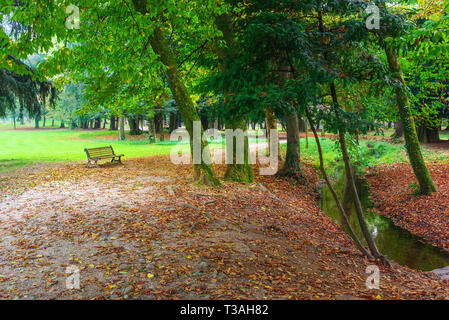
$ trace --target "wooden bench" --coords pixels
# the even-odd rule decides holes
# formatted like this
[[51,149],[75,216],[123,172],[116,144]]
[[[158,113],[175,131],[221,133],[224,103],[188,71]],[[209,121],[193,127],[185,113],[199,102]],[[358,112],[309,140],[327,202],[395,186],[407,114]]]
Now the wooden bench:
[[100,160],[107,159],[111,159],[111,163],[115,162],[123,164],[120,158],[124,156],[123,154],[119,155],[115,154],[113,149],[111,145],[107,147],[91,148],[90,149],[86,148],[84,150],[86,153],[88,158],[88,162],[87,167],[90,167],[92,163],[93,164],[97,167],[98,167],[98,161]]

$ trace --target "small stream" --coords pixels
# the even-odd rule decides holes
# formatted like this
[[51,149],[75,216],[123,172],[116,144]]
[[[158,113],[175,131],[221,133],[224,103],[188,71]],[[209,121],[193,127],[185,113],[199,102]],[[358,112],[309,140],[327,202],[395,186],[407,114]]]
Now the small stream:
[[[366,221],[378,247],[380,252],[399,264],[404,265],[416,270],[427,271],[449,266],[449,253],[426,242],[421,238],[412,234],[408,231],[394,225],[390,219],[371,210],[372,206],[369,199],[369,191],[366,181],[361,181],[361,199],[366,213]],[[342,225],[341,216],[330,191],[326,185],[321,188],[322,198],[320,203],[323,211],[330,217],[340,225]],[[344,168],[340,167],[335,170],[334,175],[335,181],[334,188],[338,195],[342,197],[344,186]],[[355,208],[353,208],[350,218],[350,223],[358,237],[362,240],[363,236],[355,212]]]

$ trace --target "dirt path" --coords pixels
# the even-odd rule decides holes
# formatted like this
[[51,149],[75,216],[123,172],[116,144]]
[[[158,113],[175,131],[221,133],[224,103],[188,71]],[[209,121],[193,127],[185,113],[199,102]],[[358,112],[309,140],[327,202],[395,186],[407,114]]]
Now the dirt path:
[[[268,177],[260,178],[257,185],[226,184],[220,189],[211,189],[192,183],[190,166],[173,166],[166,157],[127,160],[125,165],[86,169],[83,162],[18,172],[11,176],[2,176],[0,203],[0,299],[158,299],[223,299],[227,298],[272,299],[444,298],[449,297],[447,284],[430,275],[397,266],[392,270],[381,268],[380,290],[368,290],[365,285],[365,268],[372,263],[361,257],[345,234],[316,206],[317,193],[307,186],[292,186],[284,181]],[[66,267],[79,267],[80,289],[66,289]],[[312,186],[317,182],[313,168],[304,167]]]

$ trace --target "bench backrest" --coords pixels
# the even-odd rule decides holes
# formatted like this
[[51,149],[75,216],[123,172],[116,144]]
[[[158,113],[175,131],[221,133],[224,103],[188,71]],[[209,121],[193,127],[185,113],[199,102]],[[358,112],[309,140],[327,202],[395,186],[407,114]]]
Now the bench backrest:
[[114,152],[112,146],[109,146],[107,147],[92,148],[88,149],[89,148],[84,149],[88,157],[93,158],[95,158],[105,156],[109,156],[114,155]]

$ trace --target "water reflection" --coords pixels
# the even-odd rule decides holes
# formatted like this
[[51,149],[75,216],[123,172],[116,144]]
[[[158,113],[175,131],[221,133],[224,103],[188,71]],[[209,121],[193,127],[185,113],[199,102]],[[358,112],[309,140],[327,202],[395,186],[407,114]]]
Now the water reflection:
[[[416,270],[428,271],[442,267],[449,266],[449,254],[441,249],[424,242],[421,238],[416,236],[405,230],[396,226],[387,218],[370,210],[371,206],[369,199],[369,191],[365,182],[362,182],[361,193],[361,198],[366,214],[366,220],[369,228],[375,239],[377,245],[381,253],[385,255],[391,260]],[[322,195],[321,206],[324,212],[342,226],[340,213],[328,188],[325,185],[322,189]],[[334,172],[336,182],[334,186],[336,193],[342,196],[344,185],[344,170],[340,168]],[[350,222],[359,239],[363,239],[363,235],[356,217],[355,208],[353,208],[350,218]]]

